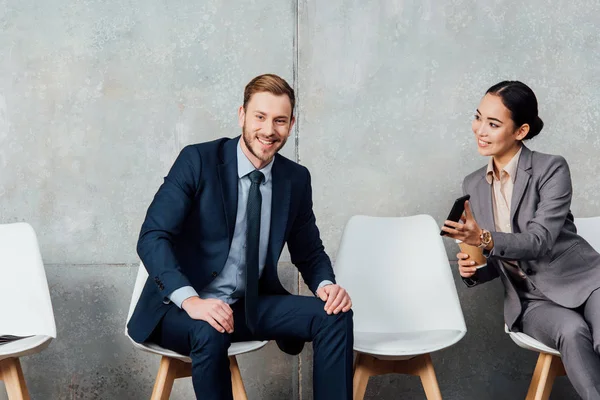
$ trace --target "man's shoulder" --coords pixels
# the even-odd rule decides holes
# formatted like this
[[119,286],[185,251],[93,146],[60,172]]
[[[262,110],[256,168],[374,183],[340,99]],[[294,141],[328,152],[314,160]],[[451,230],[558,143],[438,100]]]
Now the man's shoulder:
[[291,177],[301,177],[303,178],[309,175],[309,170],[304,166],[278,153],[275,156],[275,163],[277,164],[277,168],[281,168]]
[[197,143],[186,145],[182,151],[192,152],[193,151],[197,152],[201,154],[207,154],[205,153],[211,154],[216,152],[220,150],[227,143],[236,139],[225,137],[222,138],[217,139],[210,141]]

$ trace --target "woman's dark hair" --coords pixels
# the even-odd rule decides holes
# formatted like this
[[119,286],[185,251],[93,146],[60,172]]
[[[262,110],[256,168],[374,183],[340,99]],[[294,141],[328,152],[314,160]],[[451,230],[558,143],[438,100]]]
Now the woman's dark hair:
[[512,120],[517,128],[525,124],[529,124],[530,128],[529,132],[524,140],[531,139],[539,134],[544,125],[542,120],[538,117],[538,105],[536,97],[531,88],[519,81],[503,81],[487,89],[486,94],[492,94],[500,97],[505,107],[510,111]]

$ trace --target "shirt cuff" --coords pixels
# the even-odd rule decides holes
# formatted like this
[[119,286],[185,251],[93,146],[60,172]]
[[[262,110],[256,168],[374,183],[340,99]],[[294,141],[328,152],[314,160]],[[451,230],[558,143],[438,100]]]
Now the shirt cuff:
[[[328,285],[332,285],[333,283],[332,281],[328,280],[324,280],[318,285],[317,290],[317,291],[321,288]],[[315,295],[316,297],[316,293],[315,291]]]
[[192,286],[185,286],[176,290],[169,295],[168,299],[174,303],[177,307],[182,308],[182,303],[187,299],[191,297],[198,296],[198,294]]

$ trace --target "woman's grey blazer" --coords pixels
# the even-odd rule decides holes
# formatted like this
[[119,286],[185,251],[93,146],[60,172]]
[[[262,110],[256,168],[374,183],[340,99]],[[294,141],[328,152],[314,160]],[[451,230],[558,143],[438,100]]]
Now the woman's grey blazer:
[[513,233],[495,232],[492,199],[492,187],[485,178],[487,166],[468,175],[463,181],[463,192],[471,195],[470,203],[475,218],[480,227],[492,232],[494,247],[488,254],[488,266],[479,270],[473,278],[464,280],[467,286],[473,286],[500,277],[505,287],[504,314],[506,323],[512,331],[521,311],[521,305],[518,295],[508,274],[500,260],[518,260],[520,268],[537,288],[550,300],[565,307],[574,308],[584,303],[591,293],[600,287],[600,256],[577,232],[570,209],[572,194],[572,184],[568,165],[563,157],[535,152],[523,146],[518,165],[511,204],[511,222]]

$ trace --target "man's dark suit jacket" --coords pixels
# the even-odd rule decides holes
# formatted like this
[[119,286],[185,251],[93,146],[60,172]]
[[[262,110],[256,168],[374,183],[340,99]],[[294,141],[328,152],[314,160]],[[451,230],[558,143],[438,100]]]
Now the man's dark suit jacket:
[[[181,152],[152,201],[142,227],[137,247],[138,254],[150,275],[128,325],[129,334],[137,343],[146,341],[169,308],[177,305],[165,301],[172,292],[184,286],[191,286],[199,292],[221,273],[227,259],[234,231],[237,210],[238,192],[237,157],[236,151],[240,138],[225,138],[210,142],[186,146]],[[310,175],[306,168],[276,153],[272,170],[272,197],[271,226],[266,263],[259,285],[260,294],[289,294],[280,283],[277,273],[277,264],[284,245],[287,242],[292,261],[301,273],[304,280],[314,293],[322,280],[335,281],[330,259],[324,251],[312,207],[312,195]],[[291,343],[287,346],[281,344],[295,354],[303,347],[301,343]]]

